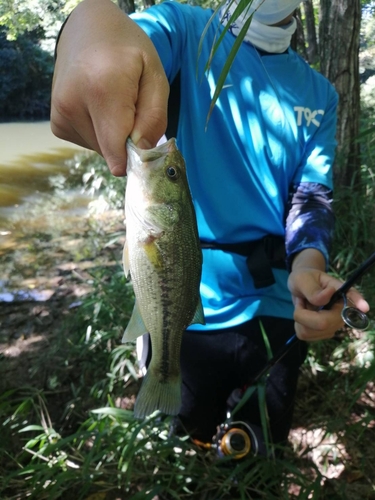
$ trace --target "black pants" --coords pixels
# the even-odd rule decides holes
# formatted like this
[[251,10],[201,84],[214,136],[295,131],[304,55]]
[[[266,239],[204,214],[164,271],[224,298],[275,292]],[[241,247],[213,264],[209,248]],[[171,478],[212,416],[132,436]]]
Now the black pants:
[[[204,442],[209,442],[216,433],[217,426],[225,421],[227,409],[227,399],[233,390],[244,387],[267,363],[267,353],[260,327],[261,321],[270,343],[273,354],[277,353],[294,334],[294,321],[270,317],[260,317],[233,328],[207,332],[186,332],[183,337],[181,353],[181,362],[183,386],[182,393],[182,408],[179,416],[182,424],[191,436]],[[271,436],[274,444],[282,444],[286,442],[291,425],[295,395],[300,366],[306,357],[307,349],[305,342],[298,342],[280,362],[273,367],[268,378],[266,392],[267,409],[270,420]],[[243,420],[256,425],[261,426],[258,398],[255,393],[236,415],[236,420]]]

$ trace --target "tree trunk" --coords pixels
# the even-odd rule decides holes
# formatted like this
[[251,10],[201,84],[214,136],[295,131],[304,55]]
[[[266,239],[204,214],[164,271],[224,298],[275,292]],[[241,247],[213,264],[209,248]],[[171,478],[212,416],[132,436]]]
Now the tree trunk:
[[356,141],[359,131],[360,97],[359,70],[359,42],[361,11],[361,0],[320,0],[321,17],[319,28],[321,72],[333,83],[339,95],[337,138],[338,142],[338,153],[334,171],[335,183],[341,186],[358,186],[360,179],[360,150],[359,145]]
[[303,0],[303,7],[305,15],[306,30],[307,52],[307,58],[308,62],[312,65],[317,64],[319,57],[317,38],[316,32],[315,23],[314,9],[312,0]]
[[[125,13],[130,14],[134,12],[135,12],[135,0],[117,0],[118,5]],[[143,0],[143,5],[145,9],[155,4],[155,0]]]
[[135,1],[133,0],[117,0],[118,5],[122,11],[123,10],[125,13],[130,14],[134,12],[135,12]]
[[297,52],[307,61],[307,56],[305,39],[303,25],[301,19],[302,18],[300,9],[296,9],[295,16],[297,24],[297,27],[296,31],[292,37],[291,44],[291,48]]
[[155,4],[155,0],[143,0],[143,4],[145,9]]

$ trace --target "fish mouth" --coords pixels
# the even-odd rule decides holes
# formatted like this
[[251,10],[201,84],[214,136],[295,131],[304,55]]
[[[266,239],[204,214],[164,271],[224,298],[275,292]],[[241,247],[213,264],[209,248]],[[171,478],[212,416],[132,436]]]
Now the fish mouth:
[[142,149],[137,147],[129,137],[127,140],[127,147],[135,152],[139,157],[142,162],[149,162],[154,161],[158,159],[167,154],[177,150],[176,142],[175,138],[171,138],[165,142],[156,146],[155,148],[147,149]]

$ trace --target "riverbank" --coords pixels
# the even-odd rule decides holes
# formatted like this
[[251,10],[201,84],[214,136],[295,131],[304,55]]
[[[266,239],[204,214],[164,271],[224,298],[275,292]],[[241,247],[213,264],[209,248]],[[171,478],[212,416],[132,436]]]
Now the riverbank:
[[[0,355],[2,359],[0,370],[0,388],[3,391],[30,384],[30,372],[34,372],[33,367],[35,357],[40,357],[44,349],[51,344],[68,316],[74,316],[75,310],[82,305],[82,300],[93,292],[94,274],[99,270],[110,273],[121,270],[121,258],[124,235],[123,215],[121,211],[111,210],[91,218],[73,219],[59,227],[58,237],[54,227],[50,231],[45,227],[40,231],[31,230],[23,232],[13,243],[0,251],[0,266],[2,270],[0,285]],[[35,372],[36,379],[32,382],[38,386],[41,381],[39,373]],[[111,243],[114,234],[118,235],[115,242]]]
[[[34,131],[33,154],[21,156],[10,150],[1,158],[14,161],[15,169],[25,174],[24,180],[33,194],[0,209],[0,355],[3,360],[0,370],[0,389],[5,390],[26,385],[30,382],[30,372],[37,373],[33,368],[34,362],[40,355],[39,350],[49,345],[66,318],[71,315],[93,289],[93,274],[99,269],[119,269],[125,232],[121,194],[116,202],[115,190],[124,183],[111,177],[101,157],[81,148],[61,149],[61,141],[53,137],[49,129],[49,123],[22,124],[24,132]],[[23,184],[16,176],[11,177],[18,197]],[[28,175],[31,167],[39,171],[38,177]],[[6,177],[0,167],[0,186]],[[29,170],[25,170],[19,158],[24,158]],[[14,171],[9,161],[5,168]],[[3,184],[7,190],[10,184]],[[1,124],[8,127],[14,124]]]

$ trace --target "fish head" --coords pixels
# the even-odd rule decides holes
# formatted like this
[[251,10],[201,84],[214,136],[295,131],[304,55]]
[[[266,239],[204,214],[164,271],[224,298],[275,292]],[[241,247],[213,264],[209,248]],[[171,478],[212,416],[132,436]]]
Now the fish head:
[[[137,148],[129,139],[127,143],[128,161],[128,166],[127,170],[128,176],[128,191],[137,192],[138,201],[149,206],[159,206],[161,205],[169,207],[171,215],[174,212],[177,218],[190,198],[190,193],[187,179],[185,162],[181,154],[176,145],[175,139],[173,138],[166,142],[152,149],[145,150]],[[169,217],[171,222],[174,217]]]

